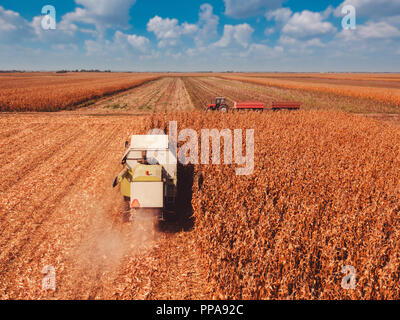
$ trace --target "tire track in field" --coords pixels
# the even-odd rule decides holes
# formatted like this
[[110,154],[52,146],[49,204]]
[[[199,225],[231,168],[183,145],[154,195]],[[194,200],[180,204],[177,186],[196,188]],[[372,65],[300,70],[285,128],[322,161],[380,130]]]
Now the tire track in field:
[[178,79],[174,78],[169,82],[168,86],[163,94],[160,98],[156,106],[156,112],[157,110],[157,106],[161,106],[162,110],[158,110],[159,111],[168,111],[171,103],[171,97],[175,94],[177,82],[177,80]]
[[252,85],[247,86],[247,85],[241,82],[235,81],[231,81],[223,79],[211,77],[203,79],[203,82],[206,87],[219,87],[223,91],[229,92],[229,94],[235,101],[246,100],[259,100],[263,102],[267,102],[275,98],[269,94],[267,94],[262,90],[266,88],[262,86]]
[[201,91],[194,82],[194,79],[190,77],[185,77],[183,81],[184,81],[185,86],[190,97],[192,102],[196,109],[200,110],[204,110],[204,109],[209,101],[210,102],[212,98],[212,96],[209,92],[205,91]]
[[[6,299],[108,299],[129,298],[133,299],[172,298],[208,298],[206,274],[196,259],[200,256],[196,250],[194,234],[189,233],[167,234],[162,232],[150,233],[146,231],[141,233],[132,225],[119,223],[122,200],[118,191],[111,188],[113,177],[118,173],[124,140],[128,134],[145,132],[156,125],[152,117],[121,117],[103,118],[72,116],[60,117],[45,115],[42,122],[45,127],[48,120],[54,121],[58,126],[71,129],[63,131],[66,136],[72,136],[78,131],[82,133],[49,158],[36,165],[17,186],[12,186],[4,195],[6,202],[13,206],[4,208],[7,215],[3,221],[0,243],[0,298]],[[42,268],[47,264],[56,267],[57,292],[48,292],[41,290]],[[21,121],[21,117],[14,117],[15,122]],[[47,154],[48,150],[43,148],[42,153]],[[36,115],[25,119],[40,117]]]
[[137,110],[141,112],[147,112],[156,110],[158,102],[164,94],[167,89],[169,84],[173,80],[170,78],[163,78],[153,82],[148,84],[149,85],[139,87],[127,93],[122,96],[112,100],[112,102],[108,103],[103,103],[101,106],[103,113],[105,107],[107,110],[107,105],[118,105],[119,107],[112,110],[111,108],[110,112],[117,110],[118,111],[131,110]]
[[0,145],[0,164],[2,165],[7,163],[11,161],[9,155],[16,151],[23,152],[28,150],[32,151],[33,147],[31,142],[36,143],[38,142],[34,139],[40,137],[44,132],[48,132],[49,135],[55,133],[59,128],[53,128],[45,127],[41,124],[36,124],[29,128],[25,128],[15,129],[15,132],[7,137],[2,138]]
[[133,110],[143,114],[160,111],[190,110],[195,109],[184,83],[180,77],[163,77],[163,78],[156,80],[121,94],[103,100],[88,108],[78,110],[70,113],[77,113],[82,114],[91,112],[95,114],[105,112],[111,114],[116,112],[121,113],[127,113]]
[[59,113],[66,114],[94,114],[112,113],[118,111],[118,112],[130,110],[137,110],[144,103],[150,99],[154,92],[157,92],[163,89],[165,79],[163,78],[158,79],[147,82],[144,84],[124,92],[116,94],[100,100],[94,104],[88,107],[82,108],[72,111],[63,111]]
[[[120,121],[116,120],[117,129],[110,133],[109,141],[100,137],[100,141],[104,141],[97,150],[88,150],[101,159],[88,160],[87,165],[81,163],[79,172],[85,172],[85,178],[74,179],[74,185],[69,188],[65,184],[59,187],[68,190],[67,194],[62,194],[57,200],[56,211],[37,228],[31,231],[33,235],[27,238],[17,250],[22,254],[14,255],[1,277],[7,285],[1,289],[3,298],[6,294],[10,298],[49,297],[58,298],[80,298],[85,299],[89,298],[104,297],[105,289],[108,284],[113,284],[115,268],[108,269],[108,263],[99,262],[95,264],[89,263],[74,270],[69,269],[73,264],[69,263],[57,268],[61,274],[57,281],[60,291],[54,294],[41,292],[40,287],[41,275],[39,271],[45,264],[54,264],[54,261],[65,260],[64,256],[60,255],[64,246],[69,243],[69,247],[71,251],[71,240],[65,238],[61,247],[60,239],[56,237],[52,240],[53,233],[59,233],[65,224],[56,222],[63,217],[63,209],[75,201],[69,197],[79,190],[78,186],[83,183],[81,190],[97,192],[103,195],[110,204],[101,209],[108,218],[99,222],[98,215],[93,214],[97,217],[85,217],[84,212],[80,222],[75,216],[71,218],[73,233],[82,234],[83,230],[87,230],[87,226],[94,222],[99,233],[107,236],[110,232],[115,235],[114,231],[123,230],[122,237],[130,236],[129,226],[127,235],[123,229],[127,229],[114,222],[119,219],[118,208],[112,209],[114,205],[120,203],[120,194],[112,201],[106,198],[115,192],[109,192],[112,179],[105,177],[106,181],[98,191],[99,185],[93,182],[103,179],[102,175],[98,176],[98,172],[117,172],[115,167],[118,166],[119,151],[126,134]],[[97,253],[92,253],[98,243],[89,242],[89,247],[82,248],[90,255],[89,260],[98,260]],[[95,139],[82,138],[90,144],[95,144]],[[91,127],[98,132],[105,132],[99,128]],[[139,254],[135,250],[132,254],[136,258]],[[78,204],[85,207],[85,201],[83,204],[79,199]],[[52,256],[52,252],[59,252],[58,256]],[[86,227],[75,229],[85,223]],[[132,124],[137,124],[137,119],[133,119]],[[103,158],[112,157],[112,161]],[[141,252],[139,260],[144,258]],[[73,256],[67,260],[74,261]],[[88,148],[81,148],[82,152]],[[92,229],[89,233],[96,233]],[[95,165],[96,161],[100,166]],[[90,211],[86,213],[96,213]],[[102,245],[107,244],[102,241]]]
[[175,90],[173,96],[170,101],[170,103],[168,107],[168,111],[188,111],[193,110],[195,109],[187,90],[184,82],[181,77],[180,77],[176,79],[176,85]]
[[[138,99],[136,99],[137,107],[141,110],[146,112],[153,111],[153,112],[157,111],[159,101],[165,94],[172,80],[171,78],[162,78],[158,84],[158,87],[147,88],[147,90],[144,95],[145,96]],[[136,97],[133,93],[126,98],[131,99],[135,99]]]
[[226,97],[229,103],[228,103],[232,108],[234,101],[253,100],[259,100],[265,102],[267,102],[273,99],[273,97],[267,94],[263,93],[260,88],[255,88],[251,86],[245,86],[247,90],[244,90],[244,85],[241,83],[232,83],[232,81],[221,80],[217,78],[204,77],[202,78],[192,78],[188,81],[191,81],[194,88],[209,98],[212,97],[212,101],[218,96],[222,96]]
[[[55,202],[59,197],[59,195],[65,192],[70,184],[70,180],[58,173],[65,166],[79,155],[76,150],[82,148],[86,139],[91,140],[95,138],[96,133],[89,130],[84,134],[79,134],[81,139],[69,139],[67,144],[59,147],[58,151],[64,151],[53,154],[54,157],[48,157],[45,161],[51,159],[55,166],[49,166],[49,162],[41,162],[39,166],[23,179],[19,184],[12,187],[7,193],[13,195],[11,200],[7,202],[7,204],[4,210],[9,212],[11,217],[6,216],[2,224],[2,238],[0,241],[0,248],[7,244],[7,249],[17,243],[19,239],[31,233],[30,225],[39,225],[43,222],[42,216],[38,214],[43,212],[47,209],[55,207]],[[22,219],[18,225],[18,219],[11,214],[14,212],[23,212],[30,211],[35,214],[29,224],[25,224]],[[34,190],[30,192],[28,198],[26,194],[21,194],[21,190],[32,188],[34,186]],[[0,253],[0,265],[2,265],[2,260],[8,249]],[[85,157],[81,155],[79,161],[85,161]],[[3,228],[5,223],[9,224],[9,228]],[[73,178],[77,173],[71,172]],[[43,179],[37,181],[38,176]],[[50,185],[56,188],[51,190]],[[14,233],[19,236],[13,237]],[[46,190],[48,193],[41,192]]]
[[[18,252],[21,252],[26,246],[31,247],[30,252],[34,252],[34,256],[36,254],[38,245],[39,247],[46,239],[48,232],[44,233],[41,236],[40,233],[44,228],[43,226],[35,228],[28,233],[30,234],[25,240],[19,248]],[[93,144],[92,149],[89,149],[91,156],[85,159],[85,155],[76,161],[83,162],[82,168],[89,164],[99,155],[99,151],[102,149],[115,138],[115,135],[119,128],[114,128],[114,131],[108,133],[108,138],[100,144]],[[54,201],[59,201],[63,198],[70,192],[70,187],[63,185],[65,186],[60,186],[61,193],[57,194],[55,198],[51,199],[47,199],[47,202],[51,203]],[[51,205],[40,211],[44,212],[44,216],[43,220],[38,225],[47,224],[44,222],[50,220],[45,217],[51,216],[51,215],[48,209],[52,209]],[[7,268],[2,268],[1,274],[3,274],[4,270],[8,270],[11,264],[15,264],[15,262],[20,256],[21,260],[24,257],[17,255],[12,258],[12,263],[7,263]],[[81,173],[77,172],[73,177],[72,175],[69,186],[75,183],[75,178],[79,178]],[[35,240],[34,243],[37,243],[37,247],[36,247],[29,243],[29,240]],[[31,260],[35,260],[35,257],[31,257]],[[20,234],[21,230],[17,233]],[[89,141],[93,141],[90,138]]]
[[[43,250],[39,250],[43,245],[44,240],[50,241],[49,239],[36,237],[35,243],[37,243],[37,247],[32,248],[29,252],[35,252],[31,259],[34,261],[38,261],[42,260],[40,256],[47,254],[45,245]],[[96,148],[96,150],[92,150],[97,157],[104,158],[101,156],[106,156],[107,151],[106,145],[111,142],[115,140],[116,130],[114,130],[108,134],[109,138],[105,140],[101,145]],[[62,205],[57,207],[68,206],[68,200],[71,196],[73,197],[75,192],[79,191],[80,188],[76,188],[79,186],[89,177],[84,178],[80,177],[76,182],[73,188],[65,195],[63,195],[63,200]],[[46,231],[45,235],[52,234],[51,230],[54,229],[53,233],[60,233],[59,229],[54,227],[51,221],[47,221],[45,225],[40,229]],[[71,283],[63,283],[62,278],[58,280],[58,284],[60,288],[64,286],[69,287],[74,287],[74,284],[72,280],[80,279],[79,275],[75,276],[77,277],[72,277]],[[82,273],[93,274],[97,269],[97,264],[90,264],[90,267]],[[75,223],[85,223],[85,221],[89,219],[95,224],[100,224],[97,220],[93,221],[92,217],[83,217],[82,221],[75,221]],[[106,225],[103,221],[99,228],[106,230],[111,226],[113,226],[112,220],[110,218],[109,225]],[[84,253],[90,255],[96,248],[91,247]],[[85,206],[90,206],[92,200],[87,201],[79,204]],[[89,166],[93,167],[93,163],[92,161],[96,160],[94,156],[88,163]],[[108,166],[112,165],[115,167],[116,162],[105,162]],[[82,285],[77,284],[76,288],[82,291],[83,288]],[[61,215],[64,213],[58,209],[56,215]],[[74,273],[70,266],[67,272]],[[89,211],[88,213],[97,215],[97,213],[93,211]],[[90,167],[83,166],[81,170],[85,172],[83,169]],[[66,258],[59,255],[59,259],[64,259]],[[39,264],[36,269],[40,270],[41,267]],[[90,286],[94,286],[94,282],[90,282]],[[87,194],[88,188],[85,188],[85,194]],[[79,298],[79,295],[74,295],[74,298]],[[60,250],[55,250],[55,252],[63,252]],[[92,186],[92,188],[96,188],[98,186]],[[40,279],[38,279],[37,283],[40,283]],[[42,266],[46,264],[43,261]],[[110,182],[107,186],[111,186]],[[54,265],[54,258],[52,262]],[[105,211],[100,213],[105,213]],[[67,296],[63,298],[68,298]],[[89,173],[86,175],[90,175]],[[51,241],[54,242],[55,240]],[[68,268],[68,266],[65,267]]]
[[39,144],[40,148],[35,148],[35,144],[37,145],[38,140],[35,141],[30,138],[26,143],[27,148],[22,148],[14,152],[15,156],[14,158],[9,152],[8,160],[2,167],[0,171],[2,174],[2,179],[0,186],[5,193],[10,187],[19,185],[25,176],[36,167],[38,163],[42,163],[51,158],[67,144],[80,136],[84,132],[82,131],[75,132],[70,135],[66,135],[61,128],[55,130],[54,134],[49,133],[49,134],[43,138],[46,139],[46,142],[41,141]]
[[[21,137],[26,136],[26,132],[34,132],[34,130],[39,129],[40,129],[40,124],[38,123],[37,123],[29,125],[30,124],[23,124],[14,128],[10,128],[10,126],[8,125],[1,126],[0,131],[0,141],[7,141],[7,143],[14,144],[15,140],[16,142]],[[3,148],[4,144],[3,142],[1,145],[0,143],[0,150]]]

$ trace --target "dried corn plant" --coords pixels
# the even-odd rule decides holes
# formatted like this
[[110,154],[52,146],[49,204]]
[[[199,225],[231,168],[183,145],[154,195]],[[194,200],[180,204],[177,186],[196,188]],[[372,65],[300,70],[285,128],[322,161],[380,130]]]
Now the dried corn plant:
[[58,75],[50,73],[28,73],[21,75],[9,74],[0,76],[0,111],[21,112],[21,111],[50,112],[68,109],[72,108],[89,100],[98,98],[132,88],[151,80],[157,79],[158,75],[146,74],[120,74],[116,73],[106,74],[79,74]]
[[[235,176],[234,167],[217,165],[213,166],[195,165],[192,204],[196,221],[195,231],[206,267],[214,298],[251,299],[399,299],[400,250],[400,132],[398,128],[364,118],[333,112],[298,112],[292,113],[207,114],[153,115],[152,125],[165,128],[168,120],[178,120],[180,130],[187,127],[199,130],[205,128],[256,128],[256,167],[253,175],[242,177]],[[357,285],[355,290],[344,290],[341,285],[343,277],[342,268],[348,265],[354,266],[357,273]]]
[[[398,84],[394,87],[386,87],[386,82],[391,81],[398,82],[398,78],[391,79],[391,77],[377,80],[381,84],[377,87],[364,85],[360,86],[349,85],[342,79],[344,83],[342,84],[319,83],[318,81],[305,83],[297,80],[296,77],[282,80],[278,78],[259,78],[252,76],[246,76],[248,77],[233,75],[235,76],[221,76],[221,78],[232,80],[237,80],[249,83],[259,84],[267,86],[278,87],[289,89],[296,89],[320,93],[334,94],[338,96],[344,96],[353,97],[359,99],[365,99],[394,106],[400,106],[400,89],[398,89]],[[361,80],[367,80],[370,78],[366,77]]]

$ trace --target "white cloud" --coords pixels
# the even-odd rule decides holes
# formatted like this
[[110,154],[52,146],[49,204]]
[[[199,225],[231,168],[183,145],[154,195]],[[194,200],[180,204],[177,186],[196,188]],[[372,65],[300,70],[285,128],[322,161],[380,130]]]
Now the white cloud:
[[178,19],[163,18],[156,16],[150,20],[147,25],[147,30],[154,33],[159,41],[159,47],[174,46],[178,44],[179,40],[182,35],[188,35],[193,34],[198,31],[198,27],[195,25],[187,23],[180,25]]
[[106,57],[113,60],[124,59],[128,59],[132,57],[136,57],[136,58],[140,55],[147,54],[150,50],[150,40],[146,37],[133,34],[126,34],[118,30],[114,33],[114,37],[110,40],[106,40],[101,38],[91,39],[86,40],[84,44],[87,56],[98,57]]
[[222,38],[218,42],[214,43],[215,47],[225,48],[232,44],[232,43],[236,43],[245,48],[247,48],[251,40],[251,37],[254,31],[254,30],[249,24],[245,23],[246,24],[235,25],[237,26],[229,25],[224,25],[224,32]]
[[386,17],[385,20],[388,24],[395,26],[399,28],[400,28],[400,15],[395,15],[397,16]]
[[203,4],[200,8],[198,27],[199,29],[195,39],[197,46],[201,46],[210,41],[214,39],[218,36],[218,31],[217,31],[219,23],[219,17],[213,13],[213,7],[208,4]]
[[199,30],[198,26],[194,24],[190,24],[186,22],[182,24],[182,34],[186,35],[190,35],[195,33]]
[[400,37],[400,30],[384,21],[380,22],[368,22],[367,24],[359,26],[357,32],[357,33],[361,38],[366,39],[373,38],[377,39],[381,38],[395,38]]
[[303,40],[305,39],[300,39],[284,35],[281,35],[280,40],[279,38],[279,43],[285,46],[285,48],[291,49],[288,51],[298,50],[299,54],[302,53],[307,52],[311,53],[313,51],[309,51],[313,48],[322,48],[327,46],[328,45],[324,43],[318,38],[314,38]]
[[13,42],[17,42],[22,40],[31,38],[34,34],[33,35],[33,30],[30,23],[22,17],[21,18],[20,14],[11,10],[6,10],[0,5],[0,38],[2,41]]
[[269,20],[274,20],[278,22],[284,23],[288,22],[293,12],[292,11],[290,8],[280,8],[272,11],[268,11],[265,16]]
[[272,10],[280,7],[285,0],[244,0],[246,1],[240,0],[224,0],[226,9],[225,14],[231,17],[236,18],[245,18],[253,16],[259,14],[265,10]]
[[172,19],[166,18],[164,19],[158,16],[156,16],[150,20],[147,25],[147,30],[154,33],[158,39],[172,39],[179,38],[181,31],[179,25],[179,23],[177,19]]
[[10,10],[6,10],[2,7],[0,5],[0,31],[3,32],[9,32],[17,30],[19,24],[23,23],[24,19],[20,17],[20,15],[16,12]]
[[389,16],[400,15],[400,0],[345,0],[335,11],[335,16],[342,16],[341,10],[343,6],[348,5],[353,5],[356,9],[357,16],[369,17],[370,18]]
[[264,34],[268,36],[269,35],[273,34],[275,32],[275,28],[267,28],[266,30],[265,28]]
[[294,38],[288,36],[282,35],[279,40],[280,43],[286,45],[296,45],[298,42],[298,40]]
[[130,17],[129,12],[131,7],[135,4],[136,0],[75,0],[76,4],[83,6],[83,8],[78,7],[72,12],[65,14],[61,20],[67,25],[78,23],[82,23],[95,25],[96,28],[99,32],[101,36],[107,28],[128,27]]
[[57,30],[43,30],[41,23],[44,16],[37,16],[33,18],[31,25],[37,39],[44,42],[52,42],[52,43],[56,42],[60,43],[61,42],[70,42],[74,40],[75,33],[79,31],[85,33],[90,34],[94,36],[98,33],[94,30],[81,28],[80,30],[77,25],[73,23],[63,20],[57,23]]
[[392,39],[400,37],[400,29],[384,21],[377,22],[370,21],[363,25],[358,25],[356,30],[343,30],[337,35],[337,39],[347,41],[356,41],[372,39]]
[[106,55],[107,51],[105,50],[103,50],[107,47],[111,47],[109,41],[106,42],[108,43],[103,43],[103,41],[87,40],[85,40],[85,42],[86,54],[89,56],[97,55],[98,56],[102,56]]
[[305,11],[294,13],[283,28],[282,31],[283,34],[293,37],[306,38],[320,36],[327,34],[336,32],[338,30],[329,22],[323,21],[323,14],[316,12],[312,12],[307,10],[303,10]]
[[[65,67],[100,68],[147,70],[168,69],[172,70],[221,69],[255,70],[259,67],[293,71],[299,68],[336,68],[342,63],[341,70],[345,70],[346,66],[352,70],[366,70],[372,66],[379,71],[391,70],[398,66],[400,30],[400,13],[398,9],[400,1],[376,0],[373,7],[371,0],[354,0],[360,7],[357,13],[368,18],[366,23],[358,24],[356,30],[342,30],[329,42],[327,35],[335,34],[336,28],[327,20],[333,12],[332,6],[321,12],[302,11],[295,13],[290,9],[278,6],[286,1],[273,1],[251,0],[245,1],[226,0],[226,9],[232,17],[242,17],[262,13],[267,19],[276,22],[265,30],[265,35],[280,33],[280,37],[276,44],[273,39],[260,43],[253,43],[252,38],[255,27],[246,23],[235,25],[225,25],[222,35],[218,33],[219,19],[211,5],[205,3],[200,7],[198,21],[192,23],[156,16],[147,24],[148,31],[154,33],[158,44],[162,49],[157,49],[147,37],[135,34],[129,34],[123,28],[129,25],[130,20],[129,10],[136,0],[76,0],[78,7],[57,20],[57,30],[44,31],[41,27],[42,16],[35,17],[31,20],[26,20],[16,12],[0,7],[0,60],[6,68],[19,68],[38,69],[59,68],[60,62]],[[113,29],[114,37],[105,37],[107,28]],[[383,4],[391,9],[377,8]],[[336,19],[339,27],[341,19]],[[84,40],[84,49],[80,42]],[[86,55],[80,54],[86,49]]]
[[310,39],[305,42],[305,46],[310,47],[325,47],[325,44],[323,43],[322,42],[319,38],[314,38]]
[[177,19],[163,18],[156,16],[149,21],[147,25],[147,30],[154,33],[159,41],[158,46],[161,47],[174,46],[180,43],[181,36],[189,36],[193,38],[197,47],[201,47],[215,39],[219,35],[217,30],[219,23],[219,17],[213,13],[213,7],[207,3],[200,6],[199,20],[196,24],[192,24],[185,22],[181,24]]
[[161,53],[159,51],[153,50],[152,50],[150,54],[144,55],[142,55],[138,58],[142,61],[153,61],[161,58]]
[[247,57],[245,58],[253,57],[257,57],[263,59],[268,58],[275,57],[280,54],[284,51],[283,47],[279,46],[277,46],[273,48],[262,44],[257,44],[255,43],[250,45],[247,51],[241,54],[241,57]]
[[133,35],[128,35],[127,38],[128,43],[135,48],[141,51],[146,51],[146,49],[148,46],[150,42],[146,37],[140,36],[139,36],[132,34]]
[[[10,10],[6,10],[0,6],[0,39],[4,42],[14,42],[29,41],[33,42],[34,41],[47,42],[51,44],[70,43],[74,40],[74,35],[79,29],[78,26],[63,19],[57,23],[57,30],[43,30],[42,25],[43,15],[33,17],[32,21],[29,21],[21,17],[19,13]],[[96,33],[92,30],[82,29],[80,31],[87,33]],[[53,49],[58,47],[53,45]]]
[[139,36],[134,34],[125,34],[119,31],[116,31],[114,37],[114,42],[116,46],[120,46],[125,47],[125,44],[128,44],[135,49],[142,52],[146,52],[149,48],[150,43],[149,39],[143,36]]
[[56,44],[51,47],[55,50],[63,52],[70,51],[74,52],[74,53],[78,52],[78,46],[74,44]]

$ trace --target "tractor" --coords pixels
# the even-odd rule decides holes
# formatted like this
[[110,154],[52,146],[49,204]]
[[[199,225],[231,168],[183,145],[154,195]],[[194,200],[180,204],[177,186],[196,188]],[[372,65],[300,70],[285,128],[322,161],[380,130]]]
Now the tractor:
[[229,108],[226,102],[226,98],[224,97],[217,97],[214,104],[210,104],[206,107],[206,111],[208,112],[217,111],[224,113],[228,112]]
[[283,110],[299,110],[301,107],[301,103],[297,102],[280,102],[272,101],[268,104],[264,102],[256,101],[252,101],[238,102],[234,101],[233,109],[230,109],[226,102],[226,98],[222,97],[217,97],[215,100],[215,104],[209,104],[206,108],[206,112],[219,111],[225,113],[230,110],[234,111],[247,110],[263,111],[270,110],[276,111]]

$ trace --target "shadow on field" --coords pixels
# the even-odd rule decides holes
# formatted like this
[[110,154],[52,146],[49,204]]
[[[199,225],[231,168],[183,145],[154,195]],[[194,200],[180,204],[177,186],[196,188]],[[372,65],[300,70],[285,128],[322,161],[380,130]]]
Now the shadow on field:
[[194,165],[186,165],[178,164],[178,180],[176,205],[175,212],[165,216],[166,221],[160,223],[160,231],[168,233],[177,233],[183,231],[187,232],[192,230],[194,226],[194,221],[192,203],[192,190],[194,178]]

